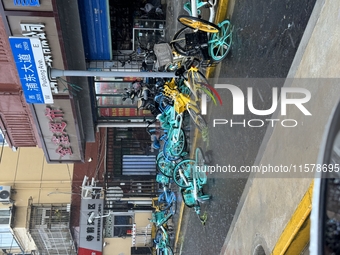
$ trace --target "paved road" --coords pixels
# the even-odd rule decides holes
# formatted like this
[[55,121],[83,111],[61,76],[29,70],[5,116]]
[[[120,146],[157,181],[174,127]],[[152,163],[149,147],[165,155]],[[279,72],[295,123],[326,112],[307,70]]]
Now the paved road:
[[[313,7],[316,0],[257,1],[253,0],[236,0],[231,20],[235,27],[231,54],[222,64],[218,83],[230,83],[239,86],[246,95],[246,87],[254,87],[254,106],[258,109],[268,109],[271,105],[271,99],[272,87],[279,87],[283,85],[284,79],[253,79],[257,78],[282,78],[286,77]],[[202,209],[208,213],[208,221],[206,225],[202,226],[192,210],[186,210],[183,218],[184,230],[180,236],[182,254],[191,255],[202,255],[219,254],[234,215],[240,197],[247,179],[247,174],[232,174],[220,173],[209,175],[209,183],[206,188],[207,193],[212,194],[213,198],[209,203],[203,205]],[[256,157],[266,129],[266,124],[258,128],[243,127],[240,123],[230,127],[230,121],[239,122],[246,120],[260,118],[246,111],[245,116],[232,116],[232,97],[226,89],[219,91],[223,99],[223,107],[210,106],[207,117],[210,127],[209,144],[199,141],[199,145],[203,147],[205,151],[212,151],[213,159],[211,166],[234,166],[238,169],[242,166],[252,165]],[[213,119],[227,119],[229,123],[225,125],[219,125],[213,128]],[[264,115],[263,120],[270,117]]]

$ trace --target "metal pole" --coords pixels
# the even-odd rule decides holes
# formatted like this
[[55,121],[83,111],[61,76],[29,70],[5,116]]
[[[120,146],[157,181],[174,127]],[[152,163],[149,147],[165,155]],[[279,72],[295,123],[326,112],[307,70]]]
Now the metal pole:
[[95,76],[108,77],[148,77],[167,78],[171,78],[176,77],[175,73],[171,72],[132,72],[116,71],[118,72],[110,71],[94,71],[72,70],[63,70],[52,68],[50,68],[50,72],[49,73],[52,79],[53,78],[54,78],[66,76],[91,77]]

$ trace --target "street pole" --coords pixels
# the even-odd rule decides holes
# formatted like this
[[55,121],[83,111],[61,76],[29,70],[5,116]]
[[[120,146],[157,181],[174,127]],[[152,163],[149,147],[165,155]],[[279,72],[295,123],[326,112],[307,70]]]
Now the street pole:
[[63,70],[52,68],[50,68],[50,72],[49,73],[51,78],[56,78],[65,76],[65,77],[69,76],[86,77],[92,77],[96,76],[107,77],[147,77],[166,78],[172,78],[176,77],[175,73],[173,72],[135,72],[113,71],[94,71],[72,70]]

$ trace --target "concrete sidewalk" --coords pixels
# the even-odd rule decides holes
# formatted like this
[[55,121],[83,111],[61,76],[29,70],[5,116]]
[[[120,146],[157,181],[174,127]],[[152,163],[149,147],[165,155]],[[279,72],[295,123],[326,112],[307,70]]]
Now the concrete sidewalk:
[[[340,51],[338,50],[340,41],[340,2],[335,0],[317,0],[312,14],[291,67],[288,77],[295,80],[287,80],[285,87],[294,87],[305,88],[311,92],[311,100],[304,105],[313,115],[305,117],[299,109],[293,107],[288,109],[288,118],[299,121],[299,126],[292,128],[286,128],[279,124],[268,129],[258,155],[255,165],[290,166],[303,166],[316,163],[320,145],[324,129],[332,109],[338,102],[340,95],[339,79],[320,79],[324,78],[340,78]],[[309,237],[299,244],[301,251],[297,252],[286,253],[295,236],[308,216],[311,208],[311,200],[310,193],[313,174],[307,174],[298,170],[295,174],[275,174],[267,178],[261,173],[252,174],[248,181],[240,202],[231,227],[225,241],[221,254],[280,254],[300,254],[304,247],[308,243]],[[273,119],[283,120],[285,116],[275,113]],[[298,78],[314,78],[312,79],[296,79]]]

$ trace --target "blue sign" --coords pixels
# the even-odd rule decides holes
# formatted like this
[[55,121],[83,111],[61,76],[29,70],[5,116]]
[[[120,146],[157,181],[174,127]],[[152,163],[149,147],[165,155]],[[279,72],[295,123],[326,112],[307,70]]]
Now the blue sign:
[[12,51],[21,83],[24,92],[25,98],[27,103],[31,103],[42,104],[53,103],[53,99],[48,77],[47,70],[42,49],[41,42],[39,38],[16,37],[10,37],[9,40]]
[[14,5],[17,6],[40,6],[39,0],[13,0]]

